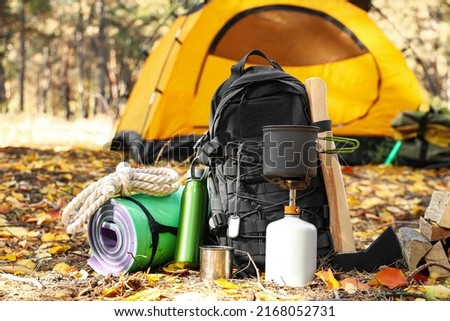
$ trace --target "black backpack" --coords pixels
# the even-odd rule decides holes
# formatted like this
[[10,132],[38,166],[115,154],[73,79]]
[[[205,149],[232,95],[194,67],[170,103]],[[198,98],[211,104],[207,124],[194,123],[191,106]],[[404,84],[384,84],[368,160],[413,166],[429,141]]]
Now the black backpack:
[[[268,125],[312,125],[309,110],[309,102],[304,85],[296,78],[283,71],[279,64],[265,55],[262,51],[255,49],[246,55],[231,68],[231,76],[217,89],[212,100],[209,130],[197,143],[197,160],[209,167],[208,187],[210,202],[209,234],[213,243],[234,247],[234,264],[240,271],[239,276],[255,275],[246,252],[250,255],[260,270],[264,270],[265,256],[265,240],[266,228],[269,223],[284,217],[283,207],[289,202],[289,191],[269,182],[262,174],[262,144],[263,136],[262,127]],[[297,204],[302,210],[301,218],[315,225],[318,231],[318,257],[324,257],[333,252],[333,248],[329,228],[329,215],[326,193],[321,170],[319,166],[317,176],[312,179],[309,187],[297,194]],[[244,67],[250,55],[257,55],[266,59],[271,65]],[[330,130],[331,122],[320,122],[321,130]]]

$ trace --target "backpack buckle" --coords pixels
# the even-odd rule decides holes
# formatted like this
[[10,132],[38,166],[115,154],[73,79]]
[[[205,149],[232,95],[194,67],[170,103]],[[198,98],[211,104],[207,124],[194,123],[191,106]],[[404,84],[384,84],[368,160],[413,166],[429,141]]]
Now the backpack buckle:
[[212,214],[212,215],[208,221],[208,223],[211,234],[216,235],[218,234],[220,230],[227,227],[227,222],[224,215],[221,213],[215,213],[217,214]]

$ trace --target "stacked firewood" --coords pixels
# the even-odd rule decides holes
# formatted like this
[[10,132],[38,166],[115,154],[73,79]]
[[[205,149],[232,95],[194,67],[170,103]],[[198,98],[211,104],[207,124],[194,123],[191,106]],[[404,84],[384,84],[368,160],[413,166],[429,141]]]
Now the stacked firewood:
[[434,191],[430,203],[423,217],[420,218],[419,225],[419,230],[407,227],[403,227],[399,229],[399,239],[402,246],[403,254],[410,272],[414,271],[420,266],[427,265],[429,273],[438,278],[445,278],[450,277],[450,192]]

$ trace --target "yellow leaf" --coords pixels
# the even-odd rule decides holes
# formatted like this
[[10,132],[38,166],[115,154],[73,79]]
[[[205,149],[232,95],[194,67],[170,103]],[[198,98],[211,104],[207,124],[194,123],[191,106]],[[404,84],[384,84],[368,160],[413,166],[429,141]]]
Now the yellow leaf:
[[368,197],[364,199],[360,206],[362,209],[366,209],[366,210],[374,207],[378,205],[384,205],[384,200],[381,199],[377,197]]
[[47,200],[53,203],[55,202],[55,200],[53,196],[51,195],[53,194],[47,193],[45,197]]
[[[0,193],[0,202],[3,202],[6,197],[6,194],[4,193]],[[0,189],[1,191],[1,187]]]
[[263,301],[277,301],[278,299],[276,295],[275,294],[267,293],[259,293],[261,294],[257,294],[257,296],[258,300]]
[[41,212],[36,215],[37,218],[36,223],[38,225],[40,225],[45,222],[50,222],[52,221],[52,217],[48,214],[44,212]]
[[218,279],[214,281],[216,282],[215,283],[221,287],[223,289],[235,289],[239,288],[239,286],[228,281],[229,280],[223,279]]
[[13,253],[8,253],[8,254],[1,256],[0,255],[0,260],[12,261],[13,262],[17,260],[17,258],[15,254]]
[[11,191],[12,198],[13,196],[15,199],[19,201],[23,201],[25,198],[23,194],[21,193],[17,193],[13,191]]
[[70,266],[66,263],[65,263],[61,262],[63,263],[58,263],[54,266],[53,271],[57,272],[63,275],[67,276],[75,272],[78,272],[78,270],[76,267]]
[[13,163],[15,164],[11,164],[10,167],[11,170],[19,171],[23,171],[27,169],[27,167],[22,163]]
[[33,169],[40,169],[44,166],[44,162],[40,160],[36,161],[33,161],[32,166]]
[[51,183],[47,185],[39,190],[40,193],[42,194],[55,193],[56,191],[56,185],[55,183]]
[[39,250],[37,251],[35,251],[34,258],[40,260],[51,257],[51,254],[45,251]]
[[175,283],[180,282],[180,277],[179,279],[178,275],[164,275],[164,280],[168,283]]
[[[19,245],[24,248],[27,246],[28,241],[26,240],[22,240],[18,242]],[[23,255],[23,252],[22,253]]]
[[147,276],[146,274],[146,279],[151,282],[155,282],[160,280],[163,275],[164,274],[148,274]]
[[432,300],[439,299],[450,299],[450,288],[443,285],[434,285],[430,286],[426,285],[419,287],[420,291],[426,294],[427,298]]
[[63,291],[60,291],[56,292],[53,296],[56,298],[63,298],[69,295],[65,292]]
[[55,234],[53,233],[46,233],[42,235],[41,240],[43,242],[51,242],[55,240]]
[[15,198],[12,196],[8,196],[7,198],[6,196],[6,201],[10,204],[14,206],[19,206],[21,205],[20,201]]
[[33,238],[37,238],[38,235],[39,237],[40,231],[38,230],[31,230],[33,231],[29,231],[27,235],[27,237],[33,239]]
[[171,274],[183,274],[188,273],[189,270],[180,265],[176,262],[172,263],[171,263],[163,267],[164,272]]
[[353,197],[348,197],[347,200],[348,205],[353,206],[359,205],[360,203],[360,202],[357,198]]
[[30,269],[30,270],[34,270],[36,266],[36,265],[32,260],[28,259],[20,259],[16,261],[17,266],[18,265],[21,265],[26,267]]
[[151,288],[151,289],[144,290],[136,293],[135,294],[130,296],[125,299],[127,301],[154,301],[158,300],[161,296],[162,295],[160,290],[155,288]]
[[241,294],[241,291],[237,290],[239,289],[234,289],[235,288],[231,289],[224,289],[224,292],[228,295],[236,295]]
[[52,254],[60,254],[65,252],[71,248],[69,245],[59,245],[50,248],[49,251]]
[[71,276],[78,279],[87,279],[89,275],[89,274],[86,270],[82,269],[82,270],[72,273]]
[[25,237],[26,237],[29,232],[29,230],[23,227],[16,226],[13,226],[9,227],[5,227],[4,230],[5,234],[2,234],[3,232],[1,228],[0,229],[0,236],[7,237],[15,237],[21,239]]
[[6,202],[4,202],[0,204],[0,214],[7,214],[11,209],[11,205]]
[[70,240],[70,236],[69,238],[68,234],[64,233],[60,233],[55,235],[55,241],[66,241]]
[[120,289],[116,287],[105,288],[101,293],[101,296],[106,297],[115,297],[121,294],[122,293],[121,289]]
[[322,281],[326,283],[327,287],[328,290],[332,290],[339,289],[339,283],[335,278],[330,268],[327,271],[323,270],[316,272],[316,274]]
[[63,178],[64,178],[70,181],[73,179],[73,176],[69,173],[65,174],[64,173]]

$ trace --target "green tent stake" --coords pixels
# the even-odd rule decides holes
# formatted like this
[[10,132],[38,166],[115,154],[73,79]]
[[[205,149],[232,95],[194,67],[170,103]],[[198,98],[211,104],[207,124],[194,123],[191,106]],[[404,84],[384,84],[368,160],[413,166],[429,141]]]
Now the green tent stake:
[[384,165],[390,165],[393,163],[397,156],[400,150],[402,145],[402,141],[396,141],[393,147],[389,153],[385,160]]

